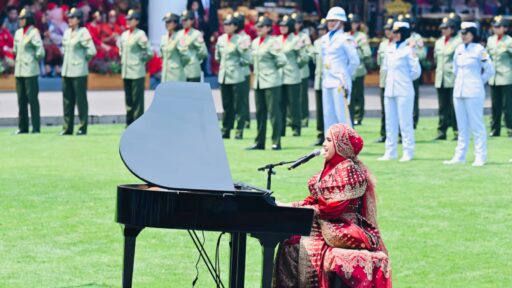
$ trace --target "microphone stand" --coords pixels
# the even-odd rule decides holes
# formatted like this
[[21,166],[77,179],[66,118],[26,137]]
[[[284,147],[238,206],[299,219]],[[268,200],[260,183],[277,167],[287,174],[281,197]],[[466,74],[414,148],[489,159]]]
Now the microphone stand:
[[257,169],[259,171],[263,171],[267,170],[267,190],[271,191],[271,179],[272,175],[275,175],[276,173],[274,170],[274,168],[280,166],[294,163],[296,160],[294,161],[284,161],[277,163],[272,164],[268,164],[264,166]]

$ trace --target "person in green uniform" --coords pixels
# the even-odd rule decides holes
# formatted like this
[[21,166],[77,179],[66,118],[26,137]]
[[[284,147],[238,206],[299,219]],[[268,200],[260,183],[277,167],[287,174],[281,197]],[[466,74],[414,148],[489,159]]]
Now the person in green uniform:
[[230,132],[234,127],[236,114],[236,138],[240,140],[243,136],[243,130],[247,121],[244,117],[245,103],[243,95],[241,94],[245,77],[243,67],[249,64],[250,60],[250,40],[246,38],[243,42],[239,41],[239,36],[236,32],[238,19],[229,13],[224,20],[224,34],[220,36],[217,42],[215,52],[215,58],[220,64],[218,76],[218,80],[221,90],[222,103],[224,108],[223,121],[222,136],[225,140],[230,138]]
[[203,36],[201,32],[193,28],[193,26],[195,19],[194,12],[185,10],[181,16],[181,21],[183,29],[178,32],[178,36],[180,39],[179,46],[187,50],[190,55],[191,60],[185,67],[186,82],[201,82],[201,63],[208,55],[208,53]]
[[325,139],[324,130],[323,112],[322,89],[322,82],[323,64],[321,50],[321,37],[327,33],[327,25],[325,19],[322,19],[317,27],[318,34],[318,38],[314,41],[313,60],[315,63],[315,71],[314,88],[315,92],[316,112],[316,119],[317,139],[314,144],[314,146],[322,146]]
[[38,84],[39,66],[39,60],[43,59],[45,55],[43,44],[40,33],[34,26],[35,22],[34,14],[22,8],[19,15],[21,29],[20,27],[16,32],[14,38],[13,53],[16,55],[14,72],[16,81],[16,87],[19,110],[18,128],[15,134],[24,134],[29,132],[29,122],[28,105],[30,106],[30,110],[32,126],[32,133],[40,133],[40,110],[38,98],[39,88]]
[[[418,33],[414,31],[415,27],[415,20],[409,13],[404,15],[399,15],[398,18],[399,21],[405,21],[409,23],[411,27],[411,36],[410,38],[414,41],[415,45],[415,50],[416,54],[419,58],[421,64],[426,58],[427,54],[427,50],[424,44],[423,37]],[[419,89],[421,78],[421,77],[413,81],[413,84],[415,93],[413,113],[414,129],[416,129],[419,118]]]
[[300,70],[301,77],[300,92],[301,123],[302,127],[307,127],[309,120],[309,93],[308,95],[310,73],[309,66],[309,60],[313,57],[314,49],[308,31],[303,29],[304,25],[304,18],[302,14],[298,13],[292,13],[291,17],[295,22],[295,31],[297,38],[298,36],[303,47],[303,59],[304,64]]
[[386,139],[385,114],[384,98],[386,75],[386,71],[383,64],[384,60],[386,56],[387,50],[392,44],[394,46],[392,29],[394,21],[393,18],[388,18],[384,27],[384,36],[378,48],[377,55],[377,65],[380,66],[379,75],[380,98],[381,108],[381,116],[380,137],[374,142],[381,143],[385,143]]
[[354,125],[361,125],[364,117],[365,102],[364,93],[364,79],[367,72],[365,65],[371,58],[371,52],[367,35],[361,30],[362,24],[361,18],[357,15],[350,13],[348,17],[351,24],[351,29],[349,33],[353,38],[360,61],[360,63],[353,77],[351,96],[349,107],[350,114]]
[[152,58],[153,52],[150,44],[145,32],[137,28],[140,20],[140,14],[132,9],[129,10],[126,18],[127,20],[129,29],[122,34],[118,42],[119,49],[121,56],[122,70],[121,68],[125,94],[125,101],[127,110],[126,121],[127,126],[129,125],[144,113],[144,90],[146,70],[145,65],[148,60]]
[[253,87],[255,92],[257,125],[257,134],[254,145],[248,148],[250,150],[261,150],[265,149],[267,116],[270,112],[270,119],[272,126],[272,150],[281,150],[281,132],[284,126],[282,122],[281,108],[280,107],[281,101],[282,77],[279,70],[287,64],[287,60],[282,48],[282,43],[275,37],[271,37],[272,25],[272,20],[266,16],[261,16],[256,24],[258,37],[252,41],[251,47],[254,71],[254,76]]
[[62,39],[63,51],[62,80],[64,125],[60,135],[73,135],[75,103],[77,107],[79,119],[79,127],[76,135],[87,135],[88,115],[87,86],[88,68],[88,61],[96,55],[96,50],[90,34],[87,28],[83,27],[83,12],[75,8],[71,8],[70,12],[67,15],[69,28],[65,31]]
[[490,55],[496,73],[490,78],[489,83],[491,89],[492,112],[490,137],[500,136],[501,130],[501,124],[502,111],[504,114],[505,126],[507,130],[508,137],[512,137],[512,37],[506,34],[510,22],[501,16],[495,16],[492,23],[494,35],[488,38],[487,43],[487,49]]
[[[242,68],[245,78],[240,90],[239,95],[240,98],[239,101],[243,101],[243,105],[244,109],[239,110],[241,114],[239,117],[247,120],[245,125],[245,129],[250,129],[250,108],[249,104],[250,82],[250,77],[251,73],[250,66],[251,63],[246,63],[249,65],[243,65]],[[232,15],[237,18],[237,28],[236,32],[238,35],[239,42],[243,43],[247,41],[251,42],[250,36],[244,31],[245,19],[245,15],[240,12],[236,12]],[[242,137],[239,138],[238,135],[235,135],[235,139],[241,139]]]
[[436,65],[436,69],[435,86],[437,90],[438,98],[439,111],[438,134],[435,140],[447,140],[447,135],[446,134],[448,127],[452,127],[454,132],[454,140],[457,140],[458,136],[458,132],[453,103],[453,90],[455,78],[453,71],[453,61],[455,49],[462,43],[462,39],[457,34],[457,27],[455,21],[447,17],[444,17],[440,26],[442,36],[435,42],[434,53],[434,58]]
[[163,18],[167,32],[166,34],[161,37],[160,46],[160,50],[163,62],[162,67],[161,82],[174,81],[179,81],[183,82],[186,81],[186,77],[184,69],[185,65],[191,60],[187,49],[181,48],[179,44],[180,39],[177,34],[177,29],[179,25],[179,16],[169,11]]
[[282,136],[285,136],[286,124],[286,115],[290,114],[290,125],[293,132],[293,136],[300,136],[301,130],[301,99],[300,94],[301,76],[300,68],[306,63],[303,61],[307,59],[300,38],[294,35],[294,22],[289,15],[285,15],[279,23],[281,35],[277,37],[277,41],[279,41],[282,47],[282,50],[287,59],[287,64],[281,68],[283,77],[281,97],[281,112],[283,125]]

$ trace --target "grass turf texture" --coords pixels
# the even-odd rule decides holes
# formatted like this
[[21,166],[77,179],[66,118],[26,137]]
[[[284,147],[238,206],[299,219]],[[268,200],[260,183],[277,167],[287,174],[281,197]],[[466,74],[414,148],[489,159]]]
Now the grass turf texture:
[[[118,184],[139,183],[124,166],[118,155],[118,143],[123,127],[119,125],[91,126],[87,137],[57,137],[58,128],[44,128],[41,135],[12,135],[13,129],[0,129],[0,287],[120,287],[123,239],[120,225],[114,222],[116,188]],[[367,143],[360,157],[377,178],[378,207],[380,227],[391,256],[395,287],[511,287],[512,232],[512,164],[507,162],[512,156],[512,141],[505,137],[489,139],[489,163],[486,167],[475,168],[468,164],[464,166],[443,166],[442,161],[451,158],[455,145],[453,141],[434,142],[436,118],[423,118],[416,133],[416,159],[409,163],[375,161],[384,151],[384,145],[371,142],[377,138],[378,120],[369,118],[358,129]],[[146,229],[138,237],[133,287],[190,287],[195,274],[196,251],[186,232],[175,230]],[[244,151],[252,142],[256,126],[254,122],[243,141],[227,140],[225,144],[234,180],[265,187],[266,174],[256,171],[257,167],[267,163],[294,159],[309,152],[316,133],[313,128],[304,129],[302,137],[284,137],[282,151]],[[319,158],[291,172],[280,168],[272,181],[278,202],[298,201],[307,195],[306,180],[323,166]],[[261,258],[261,250],[256,240],[249,238],[247,252],[246,287],[259,287]],[[226,285],[228,272],[228,235],[221,242],[222,275]],[[198,287],[214,287],[209,275],[201,262]],[[205,233],[207,249],[213,254],[217,233]],[[474,160],[471,148],[467,162]]]

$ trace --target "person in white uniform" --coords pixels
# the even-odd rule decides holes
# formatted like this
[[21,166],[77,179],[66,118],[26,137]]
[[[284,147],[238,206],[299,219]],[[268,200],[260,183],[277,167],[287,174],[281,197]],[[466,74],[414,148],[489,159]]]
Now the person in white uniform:
[[495,73],[491,60],[485,48],[479,42],[477,25],[473,22],[463,22],[461,25],[461,32],[463,43],[456,48],[453,61],[455,80],[453,96],[456,118],[459,129],[458,141],[453,159],[443,162],[448,165],[457,164],[464,164],[466,160],[466,156],[470,140],[470,133],[473,133],[475,149],[475,159],[472,166],[483,166],[487,159],[486,130],[483,119],[484,113],[485,84]]
[[343,30],[343,22],[347,21],[346,13],[342,7],[333,7],[328,12],[326,19],[329,32],[321,38],[321,50],[322,60],[324,64],[322,76],[322,98],[324,118],[324,127],[326,131],[331,126],[338,123],[352,125],[348,109],[348,105],[350,101],[349,97],[351,90],[352,78],[360,62],[353,39],[350,35],[346,35]]
[[384,155],[378,159],[384,161],[392,160],[397,158],[398,135],[400,131],[402,137],[403,149],[403,154],[400,160],[403,162],[413,160],[415,144],[413,123],[414,91],[413,81],[421,76],[421,69],[418,56],[415,51],[415,44],[414,40],[410,38],[411,32],[409,22],[398,21],[393,24],[393,37],[394,45],[388,46],[382,65],[382,69],[386,73],[384,99],[386,132],[385,151]]

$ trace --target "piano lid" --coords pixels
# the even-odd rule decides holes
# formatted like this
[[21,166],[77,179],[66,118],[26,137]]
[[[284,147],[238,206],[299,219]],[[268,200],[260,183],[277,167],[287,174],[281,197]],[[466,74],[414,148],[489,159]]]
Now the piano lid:
[[137,177],[151,184],[170,189],[233,191],[234,188],[226,155],[211,91],[209,84],[201,83],[177,82],[167,82],[159,85],[155,91],[153,102],[147,111],[127,128],[121,137],[120,146],[120,155],[127,168]]

